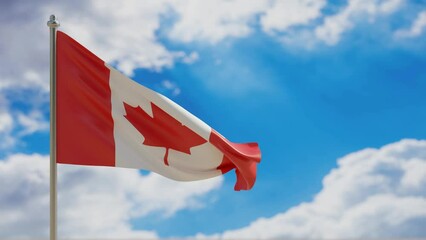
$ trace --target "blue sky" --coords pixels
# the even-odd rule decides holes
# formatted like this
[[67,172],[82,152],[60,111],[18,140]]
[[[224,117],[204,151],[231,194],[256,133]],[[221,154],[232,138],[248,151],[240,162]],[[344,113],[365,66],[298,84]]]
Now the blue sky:
[[[45,156],[49,154],[48,109],[48,69],[47,28],[44,24],[51,11],[58,15],[64,31],[137,81],[169,97],[234,142],[258,141],[262,152],[256,184],[251,191],[234,192],[235,173],[227,173],[222,182],[214,182],[204,193],[189,189],[186,203],[170,210],[166,205],[136,213],[125,213],[121,221],[128,236],[139,236],[137,231],[146,231],[159,237],[209,236],[219,238],[251,236],[257,238],[289,237],[296,238],[411,237],[425,237],[426,233],[422,228],[426,222],[426,213],[420,209],[426,205],[426,164],[426,93],[426,2],[397,0],[377,1],[354,0],[331,2],[319,0],[291,1],[217,1],[199,4],[195,1],[150,3],[143,4],[132,1],[123,2],[123,6],[109,5],[95,0],[91,5],[78,0],[73,6],[49,1],[30,4],[34,8],[20,34],[9,29],[9,20],[1,19],[0,34],[7,37],[0,41],[1,64],[8,68],[0,69],[0,136],[3,140],[0,156],[5,167],[34,154]],[[30,10],[11,2],[1,7],[19,24],[18,12]],[[18,196],[20,189],[0,192],[0,200]],[[87,236],[100,237],[103,229],[87,229]],[[37,45],[31,44],[21,36],[26,32],[33,34]],[[15,56],[10,52],[18,48],[17,44],[28,50]],[[0,201],[0,209],[12,209],[7,200]],[[6,237],[19,236],[19,230],[4,233]],[[12,219],[7,223],[0,222],[0,230],[17,221]],[[359,225],[363,219],[369,219],[371,228]],[[134,209],[144,209],[144,205],[132,202]],[[386,222],[386,215],[392,215],[395,223]],[[95,214],[89,218],[100,222],[102,217]],[[72,220],[64,220],[64,226],[74,226]],[[131,21],[127,27],[119,23],[124,20]],[[405,180],[404,176],[416,176],[415,180]],[[41,190],[36,196],[44,196],[46,190]],[[44,59],[34,63],[40,53]],[[157,194],[163,189],[155,189],[150,193]],[[325,223],[336,227],[332,232]],[[29,229],[33,226],[30,212]],[[31,209],[36,207],[22,200]],[[28,179],[28,187],[35,183]],[[381,212],[371,217],[370,212]],[[397,205],[387,208],[389,202]],[[329,208],[327,202],[336,204]],[[66,171],[82,171],[74,168]],[[353,204],[351,196],[358,200]]]
[[[134,77],[141,82],[161,92],[157,79],[170,79],[180,87],[182,94],[171,98],[194,113],[233,141],[241,142],[255,140],[259,142],[263,156],[256,187],[248,193],[233,193],[231,187],[235,179],[227,174],[225,183],[229,187],[221,189],[223,196],[215,205],[199,212],[203,217],[190,218],[194,213],[182,213],[171,219],[170,225],[183,221],[182,225],[199,227],[202,232],[213,233],[219,228],[238,228],[249,224],[253,218],[271,216],[278,210],[282,211],[300,202],[310,200],[321,188],[321,180],[336,164],[336,159],[348,153],[369,147],[377,147],[406,138],[424,139],[426,135],[425,91],[426,87],[424,66],[426,62],[426,56],[418,53],[423,46],[415,51],[385,46],[379,41],[369,42],[361,36],[356,48],[349,39],[338,46],[321,46],[322,49],[312,52],[290,53],[278,43],[264,35],[238,40],[212,47],[196,49],[203,58],[190,66],[180,65],[160,73],[142,71]],[[223,214],[230,211],[237,216],[243,208],[245,214],[236,218],[223,218]],[[239,206],[216,213],[216,208],[222,204],[226,206]],[[219,223],[207,226],[202,222],[212,218]],[[191,235],[190,230],[183,235]],[[177,228],[186,228],[179,224]],[[222,63],[216,64],[218,58]]]

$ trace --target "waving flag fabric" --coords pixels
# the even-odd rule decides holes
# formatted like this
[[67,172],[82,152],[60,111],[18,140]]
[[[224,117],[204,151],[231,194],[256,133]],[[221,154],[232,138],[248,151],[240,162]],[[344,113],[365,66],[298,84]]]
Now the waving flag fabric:
[[63,32],[58,31],[57,36],[57,162],[67,164],[89,165],[133,168],[149,170],[169,178],[182,181],[192,181],[214,177],[235,169],[237,180],[234,190],[247,190],[253,187],[256,176],[256,166],[260,161],[260,151],[257,143],[238,144],[230,142],[206,124],[166,97],[134,82],[107,64]]

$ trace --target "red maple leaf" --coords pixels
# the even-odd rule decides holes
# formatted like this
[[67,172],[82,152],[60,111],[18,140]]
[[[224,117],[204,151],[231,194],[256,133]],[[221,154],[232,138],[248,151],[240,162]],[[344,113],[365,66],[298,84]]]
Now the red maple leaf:
[[149,146],[166,147],[166,152],[164,158],[164,163],[168,166],[168,152],[170,148],[185,153],[190,154],[190,148],[205,143],[207,141],[189,128],[185,126],[153,103],[151,102],[153,117],[149,115],[139,106],[133,107],[124,102],[123,101],[126,113],[124,116],[145,138],[143,144]]

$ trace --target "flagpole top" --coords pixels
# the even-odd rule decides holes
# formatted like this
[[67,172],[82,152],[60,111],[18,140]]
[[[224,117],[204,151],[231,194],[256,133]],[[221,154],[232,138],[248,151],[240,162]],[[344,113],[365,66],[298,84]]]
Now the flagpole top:
[[47,21],[47,26],[50,28],[56,28],[60,26],[60,24],[58,20],[57,22],[56,16],[52,14],[50,17],[48,23]]

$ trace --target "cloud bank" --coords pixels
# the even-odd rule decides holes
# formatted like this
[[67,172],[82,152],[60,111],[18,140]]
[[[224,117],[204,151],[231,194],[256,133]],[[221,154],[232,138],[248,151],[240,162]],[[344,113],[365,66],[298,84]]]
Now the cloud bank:
[[285,212],[276,215],[270,218],[260,218],[254,221],[248,226],[241,229],[232,230],[212,236],[197,234],[197,238],[230,239],[335,239],[390,238],[424,237],[426,233],[426,180],[426,141],[407,139],[375,149],[371,148],[352,153],[338,160],[338,166],[323,178],[323,187],[312,201],[299,204]]
[[[219,177],[203,181],[181,183],[167,179],[156,174],[140,175],[138,171],[128,169],[59,165],[58,178],[58,227],[60,238],[158,238],[155,231],[132,230],[131,219],[145,217],[150,214],[159,214],[164,217],[169,217],[181,210],[202,207],[209,202],[205,196],[221,186],[223,178]],[[48,156],[38,155],[13,154],[0,162],[0,180],[1,184],[0,193],[0,238],[44,238],[48,237],[49,219],[49,163]]]
[[[371,24],[378,20],[387,21],[381,17],[405,11],[404,6],[410,4],[403,0],[349,0],[346,5],[338,6],[324,0],[291,0],[287,1],[269,0],[213,0],[200,2],[195,0],[184,1],[180,0],[165,0],[144,2],[133,0],[123,2],[95,0],[90,2],[79,0],[68,3],[61,2],[20,0],[2,2],[0,12],[5,23],[0,25],[0,35],[4,37],[0,43],[1,63],[0,76],[0,89],[21,88],[30,88],[48,92],[48,30],[45,24],[50,14],[54,12],[62,23],[61,29],[67,32],[106,61],[114,64],[122,71],[130,76],[137,67],[158,70],[172,66],[176,62],[191,63],[198,59],[198,53],[168,49],[161,38],[183,43],[201,42],[215,44],[226,39],[244,37],[263,32],[286,44],[296,44],[302,48],[311,46],[313,42],[335,45],[340,42],[344,33],[367,20]],[[418,11],[419,16],[409,30],[401,30],[397,35],[413,37],[421,35],[424,24],[424,12]],[[337,10],[331,13],[326,13],[328,8]],[[16,31],[15,26],[19,26],[20,31]]]
[[[425,235],[426,209],[426,141],[407,139],[375,149],[371,148],[352,153],[338,160],[338,166],[323,178],[323,189],[309,202],[305,202],[270,218],[259,218],[246,227],[210,236],[199,234],[195,238],[224,239],[267,239],[288,238],[319,239],[392,237],[392,238],[421,237]],[[168,217],[181,210],[202,207],[205,203],[207,195],[221,186],[223,178],[215,178],[205,181],[186,183],[178,183],[164,178],[155,174],[141,175],[135,170],[59,165],[59,230],[62,237],[159,238],[155,231],[134,230],[130,224],[131,219],[149,216],[154,213]],[[0,205],[1,216],[0,221],[0,237],[47,237],[48,230],[48,156],[36,155],[14,154],[0,162],[0,182],[2,182]],[[79,229],[77,234],[74,229]]]

